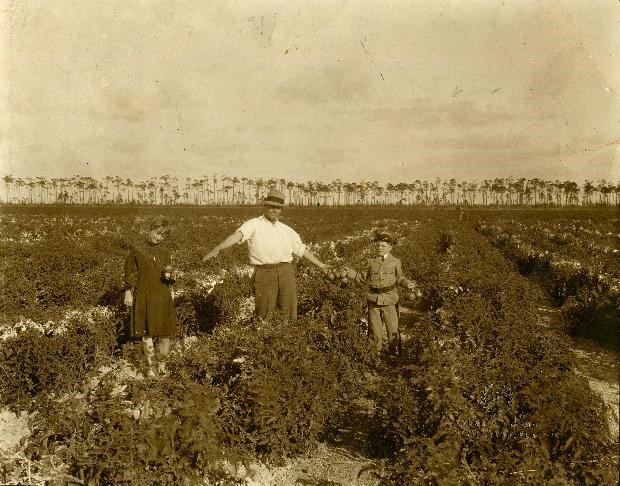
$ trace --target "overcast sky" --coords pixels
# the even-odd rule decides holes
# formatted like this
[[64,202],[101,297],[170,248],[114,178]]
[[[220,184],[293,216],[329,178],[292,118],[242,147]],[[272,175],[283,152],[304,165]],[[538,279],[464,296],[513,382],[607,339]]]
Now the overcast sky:
[[196,178],[208,174],[287,179],[397,182],[439,178],[470,180],[499,177],[539,177],[549,180],[620,179],[620,5],[617,0],[529,1],[260,1],[0,0],[1,63],[0,84],[0,175],[62,177],[78,174],[99,178],[110,175],[140,180],[165,174]]

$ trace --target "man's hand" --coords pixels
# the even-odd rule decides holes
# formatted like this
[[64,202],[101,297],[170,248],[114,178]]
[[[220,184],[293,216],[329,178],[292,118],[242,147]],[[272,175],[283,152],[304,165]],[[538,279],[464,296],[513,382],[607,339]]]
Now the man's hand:
[[411,291],[414,291],[416,288],[416,286],[414,282],[409,282],[407,285],[407,289]]
[[128,307],[131,307],[133,304],[133,298],[131,290],[127,289],[125,292],[124,300],[124,304]]
[[205,262],[218,256],[219,252],[219,249],[215,248],[209,252],[203,259]]
[[331,266],[327,264],[323,264],[320,268],[324,275],[327,275],[331,269]]

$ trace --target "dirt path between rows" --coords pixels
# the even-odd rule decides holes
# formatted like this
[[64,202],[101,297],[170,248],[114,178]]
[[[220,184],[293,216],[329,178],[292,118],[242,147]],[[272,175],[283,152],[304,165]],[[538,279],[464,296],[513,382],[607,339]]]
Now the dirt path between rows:
[[[619,437],[619,417],[620,413],[619,388],[619,377],[620,367],[618,363],[618,353],[608,349],[595,341],[583,338],[572,338],[572,350],[577,358],[578,368],[577,373],[587,379],[591,389],[603,400],[607,408],[609,427],[613,437]],[[561,309],[547,305],[540,305],[538,309],[539,313],[539,324],[543,326],[558,329],[562,329],[562,318]]]

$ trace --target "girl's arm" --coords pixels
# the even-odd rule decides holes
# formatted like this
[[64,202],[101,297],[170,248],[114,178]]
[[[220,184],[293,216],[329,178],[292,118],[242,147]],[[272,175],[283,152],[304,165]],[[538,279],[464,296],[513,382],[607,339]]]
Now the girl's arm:
[[168,286],[174,284],[178,277],[180,273],[173,266],[171,253],[168,249],[165,254],[165,260],[166,264],[164,270],[164,274],[163,274],[165,282]]

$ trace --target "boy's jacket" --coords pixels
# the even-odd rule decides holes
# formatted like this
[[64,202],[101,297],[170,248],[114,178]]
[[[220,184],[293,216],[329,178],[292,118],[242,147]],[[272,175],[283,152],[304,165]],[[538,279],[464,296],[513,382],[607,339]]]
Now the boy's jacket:
[[382,257],[369,258],[361,271],[356,274],[355,281],[363,283],[367,283],[369,287],[367,294],[367,300],[374,302],[378,305],[392,305],[397,303],[399,298],[396,285],[408,285],[409,281],[402,275],[401,260],[390,254],[387,254],[385,259]]

